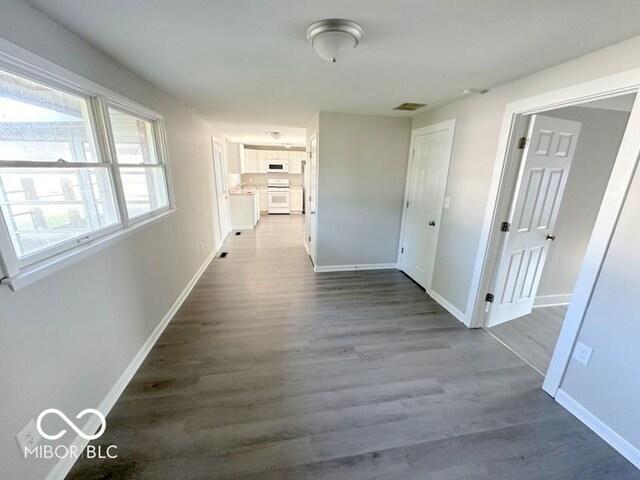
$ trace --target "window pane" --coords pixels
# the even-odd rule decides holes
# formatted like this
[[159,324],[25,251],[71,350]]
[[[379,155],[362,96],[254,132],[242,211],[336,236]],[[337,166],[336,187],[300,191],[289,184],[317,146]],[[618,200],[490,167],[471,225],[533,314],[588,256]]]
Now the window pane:
[[97,158],[89,118],[87,100],[59,91],[0,70],[0,160],[55,162],[62,160],[69,162],[96,162]]
[[119,223],[118,217],[108,169],[104,167],[90,168],[0,168],[0,204],[17,254],[19,258],[38,252],[71,239],[89,234],[93,231]]
[[110,107],[109,114],[116,150],[117,162],[121,164],[158,164],[157,153],[156,155],[152,122],[138,118]]
[[127,210],[129,217],[133,218],[155,210],[163,208],[169,205],[164,171],[163,167],[157,166],[155,167],[122,167],[120,170]]

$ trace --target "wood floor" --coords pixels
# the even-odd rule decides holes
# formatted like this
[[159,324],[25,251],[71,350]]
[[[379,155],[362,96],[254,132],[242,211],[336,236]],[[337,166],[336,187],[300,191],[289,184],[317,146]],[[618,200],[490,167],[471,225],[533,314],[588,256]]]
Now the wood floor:
[[567,306],[535,307],[531,314],[488,329],[488,331],[542,375],[546,374],[567,310]]
[[483,330],[467,330],[400,272],[394,270],[314,274],[302,244],[303,217],[266,216],[255,231],[230,236],[222,249],[229,252],[227,258],[214,260],[108,417],[108,429],[98,443],[118,445],[118,460],[80,460],[68,479],[212,480],[217,479],[268,480],[443,480],[640,479],[640,472],[540,390],[542,377]]

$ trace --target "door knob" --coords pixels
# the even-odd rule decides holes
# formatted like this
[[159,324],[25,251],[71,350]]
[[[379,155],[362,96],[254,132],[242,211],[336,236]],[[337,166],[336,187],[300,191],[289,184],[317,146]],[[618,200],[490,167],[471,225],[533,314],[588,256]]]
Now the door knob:
[[431,221],[427,224],[430,226],[435,226],[436,224],[436,222],[435,221]]
[[547,235],[546,238],[547,240],[556,241],[556,236],[554,235]]

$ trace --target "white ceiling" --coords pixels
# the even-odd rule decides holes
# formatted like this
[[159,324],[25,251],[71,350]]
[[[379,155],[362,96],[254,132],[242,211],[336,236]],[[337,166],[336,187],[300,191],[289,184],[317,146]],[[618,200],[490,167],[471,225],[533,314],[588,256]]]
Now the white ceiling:
[[[170,1],[146,0],[27,0],[33,6],[119,61],[126,67],[187,104],[221,130],[236,139],[254,143],[273,142],[265,131],[284,130],[293,144],[302,141],[303,129],[316,111],[411,115],[391,112],[391,108],[405,101],[438,104],[455,99],[462,88],[489,88],[639,34],[640,1],[634,0],[400,0],[236,0],[218,1],[196,0]],[[306,26],[317,20],[333,17],[349,18],[365,28],[362,43],[343,63],[331,64],[320,59],[305,40]]]

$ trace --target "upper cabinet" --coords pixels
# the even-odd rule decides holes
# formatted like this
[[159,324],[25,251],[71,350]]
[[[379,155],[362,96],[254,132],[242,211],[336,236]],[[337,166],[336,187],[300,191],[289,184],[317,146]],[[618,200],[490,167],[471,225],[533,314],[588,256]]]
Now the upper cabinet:
[[243,143],[227,142],[226,145],[227,173],[232,174],[238,174],[245,173],[246,169],[245,164],[245,151]]
[[[288,161],[290,174],[302,174],[302,162],[305,157],[305,152],[300,151],[282,150],[260,150],[245,148],[241,163],[242,169],[241,173],[267,173],[268,169],[268,163],[275,160],[280,161]],[[236,173],[236,172],[229,170],[229,173]]]
[[288,151],[289,171],[290,174],[302,174],[302,163],[304,156],[305,152],[297,151]]

